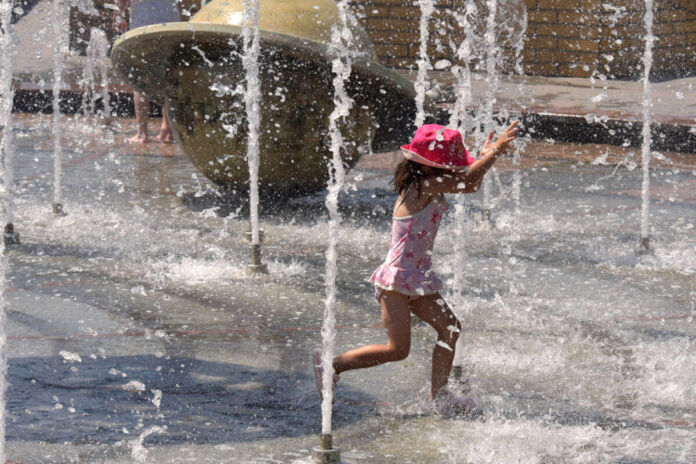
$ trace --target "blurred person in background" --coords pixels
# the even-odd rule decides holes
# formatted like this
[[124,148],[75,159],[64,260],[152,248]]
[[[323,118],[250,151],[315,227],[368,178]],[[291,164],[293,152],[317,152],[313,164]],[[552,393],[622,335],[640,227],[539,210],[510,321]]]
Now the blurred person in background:
[[[118,9],[114,11],[113,24],[114,29],[120,34],[136,28],[148,25],[169,22],[180,22],[181,18],[177,0],[117,0]],[[148,130],[148,121],[150,102],[146,96],[138,92],[134,92],[134,101],[137,132],[133,137],[129,138],[127,142],[140,143],[146,143],[150,141]],[[162,122],[159,133],[155,140],[164,143],[173,143],[174,139],[166,109],[163,104],[162,109]]]

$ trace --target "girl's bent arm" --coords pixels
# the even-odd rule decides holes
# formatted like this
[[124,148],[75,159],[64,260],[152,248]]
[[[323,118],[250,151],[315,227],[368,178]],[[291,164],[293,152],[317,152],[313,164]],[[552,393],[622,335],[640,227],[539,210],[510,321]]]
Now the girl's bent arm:
[[433,195],[443,193],[472,193],[477,191],[480,187],[483,179],[485,175],[499,157],[501,155],[506,152],[510,144],[516,137],[518,130],[517,125],[517,120],[507,127],[494,143],[491,143],[494,133],[490,133],[481,151],[481,158],[473,163],[467,170],[458,172],[456,171],[443,175],[430,176],[422,181],[421,192],[427,195]]

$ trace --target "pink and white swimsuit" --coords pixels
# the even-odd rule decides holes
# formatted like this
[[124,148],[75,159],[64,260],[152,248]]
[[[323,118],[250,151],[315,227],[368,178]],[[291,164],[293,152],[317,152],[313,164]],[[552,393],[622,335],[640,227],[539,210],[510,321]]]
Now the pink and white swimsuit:
[[[378,301],[382,290],[393,290],[413,297],[437,293],[442,288],[442,282],[431,269],[432,263],[431,256],[435,238],[442,218],[449,207],[444,198],[433,199],[423,209],[412,215],[401,217],[393,216],[392,232],[389,250],[384,262],[374,272],[368,281],[375,285],[376,291],[375,295]],[[406,191],[396,208],[397,210],[405,197]]]

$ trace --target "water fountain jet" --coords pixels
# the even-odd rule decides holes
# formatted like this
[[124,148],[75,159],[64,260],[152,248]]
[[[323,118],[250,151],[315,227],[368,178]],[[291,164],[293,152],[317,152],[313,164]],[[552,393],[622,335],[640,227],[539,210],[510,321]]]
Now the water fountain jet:
[[426,114],[424,109],[425,95],[428,88],[426,81],[427,74],[432,68],[428,54],[427,49],[429,34],[429,22],[434,10],[434,4],[433,0],[419,0],[421,15],[419,23],[420,38],[417,79],[415,84],[416,92],[415,100],[417,109],[415,121],[415,126],[418,127],[424,123]]
[[[488,14],[486,31],[484,35],[487,48],[486,64],[487,80],[486,99],[484,107],[484,130],[482,134],[482,140],[476,145],[482,145],[482,142],[493,128],[494,124],[494,119],[493,115],[498,84],[498,76],[497,72],[498,62],[497,32],[496,23],[498,4],[498,0],[487,0]],[[483,180],[483,198],[482,219],[492,224],[491,207],[491,183],[490,176],[486,176]],[[491,170],[495,173],[495,167]]]
[[2,125],[2,141],[0,147],[3,159],[5,192],[3,205],[5,217],[4,242],[6,246],[19,244],[20,240],[19,233],[15,232],[12,216],[13,212],[14,182],[14,138],[12,128],[12,109],[14,97],[12,86],[12,76],[14,53],[14,41],[12,32],[11,15],[12,3],[3,2],[0,6],[0,67],[0,95],[2,99],[0,107],[0,125]]
[[639,254],[649,254],[653,252],[650,246],[649,229],[650,182],[651,138],[651,120],[652,102],[650,82],[650,76],[653,60],[653,47],[655,39],[653,32],[653,21],[654,17],[653,4],[653,0],[645,0],[645,6],[646,10],[644,20],[646,32],[645,39],[645,47],[643,59],[644,68],[643,81],[642,113],[643,117],[642,126],[642,166],[643,174],[641,194],[642,203],[641,214],[641,232]]
[[60,93],[63,82],[63,71],[64,65],[63,61],[67,47],[67,33],[68,29],[66,19],[68,16],[63,4],[63,0],[53,0],[52,9],[52,14],[53,30],[55,41],[53,52],[53,79],[52,94],[53,102],[52,106],[53,114],[52,128],[54,151],[53,149],[54,161],[54,182],[52,212],[56,215],[62,216],[66,214],[63,207],[61,195],[62,169],[61,163],[62,159],[62,125],[60,119]]
[[[3,170],[11,169],[12,163],[7,164],[13,153],[12,128],[11,121],[12,117],[11,112],[13,103],[12,78],[12,60],[14,53],[11,18],[11,11],[14,3],[10,0],[1,0],[0,5],[0,58],[2,58],[0,73],[0,121],[3,125],[2,143],[0,150],[4,159],[0,166],[0,177],[4,174]],[[8,231],[12,239],[14,232],[14,227],[11,222],[10,211],[13,179],[11,175],[4,178],[7,186],[3,207],[0,211],[0,220],[6,222],[4,241],[0,248],[0,462],[6,462],[6,433],[7,401],[6,396],[8,363],[6,325],[7,316],[5,295],[7,259],[4,246],[8,241]],[[20,237],[16,235],[17,243]]]
[[245,73],[246,90],[245,95],[245,107],[248,124],[247,160],[249,172],[250,223],[251,263],[245,268],[248,275],[268,272],[266,265],[262,264],[258,214],[259,204],[258,178],[259,158],[260,99],[259,68],[258,58],[259,54],[259,0],[245,0],[242,27],[243,46],[244,54],[242,62]]
[[[101,121],[105,123],[112,113],[109,90],[109,81],[107,61],[109,43],[105,33],[101,29],[95,28],[91,28],[86,53],[87,61],[83,71],[82,87],[83,87],[82,107],[83,113],[91,115],[96,113]],[[98,96],[97,77],[99,75],[99,82],[101,86],[101,92],[102,106],[101,111],[97,109]]]

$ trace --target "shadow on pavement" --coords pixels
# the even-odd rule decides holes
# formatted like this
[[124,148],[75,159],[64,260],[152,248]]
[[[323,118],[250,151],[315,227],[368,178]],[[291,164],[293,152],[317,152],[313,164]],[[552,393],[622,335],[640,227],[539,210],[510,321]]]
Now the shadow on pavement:
[[[147,442],[155,444],[209,444],[239,442],[316,434],[320,432],[321,415],[319,398],[315,391],[314,380],[307,375],[276,370],[258,369],[236,364],[205,361],[184,357],[162,357],[144,355],[67,361],[61,357],[17,358],[9,360],[8,372],[7,411],[8,415],[6,435],[8,440],[37,441],[51,443],[96,444],[113,444],[120,440],[132,440],[150,427],[166,426],[165,433],[148,435]],[[354,400],[350,406],[338,404],[334,411],[334,426],[338,427],[355,422],[371,410],[371,399],[366,394],[344,388],[342,393]],[[157,391],[162,393],[157,407]]]

